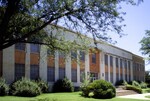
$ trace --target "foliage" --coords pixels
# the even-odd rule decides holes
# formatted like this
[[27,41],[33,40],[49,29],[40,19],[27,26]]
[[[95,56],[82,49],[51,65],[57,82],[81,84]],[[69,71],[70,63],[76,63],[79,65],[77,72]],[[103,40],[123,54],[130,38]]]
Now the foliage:
[[36,82],[37,84],[40,88],[42,92],[43,93],[47,93],[48,91],[48,83],[42,80],[38,79]]
[[112,98],[116,96],[116,89],[115,88],[111,83],[104,80],[95,80],[91,85],[93,89],[93,91],[94,97],[93,95],[94,98],[105,99]]
[[128,85],[128,84],[124,79],[123,84],[124,86]]
[[149,52],[150,48],[150,30],[146,30],[145,35],[140,42],[141,46],[140,50],[142,51],[142,54],[147,55],[148,55],[147,61],[148,60],[150,60],[150,50]]
[[118,80],[117,82],[116,80],[115,86],[123,85],[124,84],[124,80]]
[[142,89],[146,89],[147,88],[147,84],[145,82],[141,82],[140,85]]
[[132,86],[134,86],[138,88],[141,88],[141,85],[136,81],[132,81]]
[[73,92],[74,90],[74,88],[71,81],[69,79],[65,78],[64,79],[60,79],[55,82],[53,86],[53,92]]
[[142,93],[142,89],[136,86],[130,85],[126,85],[126,89],[128,90],[132,90],[136,92],[141,94]]
[[[124,13],[119,10],[121,9],[120,4],[123,2],[134,5],[134,0],[31,0],[0,0],[0,33],[1,31],[0,37],[2,41],[1,41],[0,46],[1,44],[0,50],[4,49],[14,44],[19,42],[32,43],[42,44],[49,45],[49,47],[58,48],[56,42],[54,33],[48,37],[46,33],[45,35],[45,30],[43,30],[47,25],[52,24],[64,26],[77,32],[81,32],[88,33],[93,33],[91,34],[95,37],[93,39],[98,38],[102,40],[108,40],[110,39],[106,33],[109,31],[113,31],[117,32],[121,37],[122,35],[122,27],[125,25],[121,23],[124,19],[123,18]],[[41,42],[41,39],[45,41]]]
[[38,86],[36,82],[30,81],[29,79],[23,78],[22,79],[15,82],[11,85],[11,89],[12,95],[18,96],[31,97],[36,96],[41,94],[41,90],[39,86]]
[[0,96],[3,96],[8,94],[9,90],[9,86],[6,84],[5,79],[1,78],[0,79]]

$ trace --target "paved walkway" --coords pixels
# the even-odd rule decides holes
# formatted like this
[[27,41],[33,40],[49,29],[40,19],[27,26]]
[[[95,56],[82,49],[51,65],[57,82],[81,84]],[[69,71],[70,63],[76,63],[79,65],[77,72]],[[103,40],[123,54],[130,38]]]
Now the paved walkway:
[[118,96],[118,98],[127,98],[136,99],[149,100],[150,101],[150,98],[148,98],[144,97],[149,95],[150,97],[150,93],[146,93],[144,94],[138,94],[128,95],[122,96]]

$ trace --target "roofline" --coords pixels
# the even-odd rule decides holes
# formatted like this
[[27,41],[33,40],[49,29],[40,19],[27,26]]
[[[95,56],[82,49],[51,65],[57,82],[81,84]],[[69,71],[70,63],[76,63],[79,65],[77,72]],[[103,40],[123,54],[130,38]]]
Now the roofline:
[[[108,45],[118,49],[129,53],[135,56],[143,59],[143,57],[138,55],[126,50],[121,48],[108,43],[104,41],[96,40],[96,42]],[[59,25],[51,24],[50,25],[61,28],[61,29],[65,29],[67,31],[71,32],[75,34],[78,34],[79,36],[79,34],[83,36],[84,37],[85,37],[89,38],[93,40],[93,38],[91,38],[78,32],[76,32],[72,30],[70,30],[66,28]]]

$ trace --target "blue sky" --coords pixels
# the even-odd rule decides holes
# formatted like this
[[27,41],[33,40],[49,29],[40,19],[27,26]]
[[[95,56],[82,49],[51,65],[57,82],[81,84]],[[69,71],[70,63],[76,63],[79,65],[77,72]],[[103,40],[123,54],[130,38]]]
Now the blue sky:
[[[137,6],[125,5],[124,3],[122,6],[122,11],[125,11],[126,13],[125,17],[124,15],[125,22],[124,20],[124,24],[126,24],[126,26],[127,27],[123,28],[123,32],[128,35],[126,36],[122,36],[124,37],[120,38],[114,35],[112,39],[117,41],[117,45],[116,43],[115,45],[126,50],[128,50],[133,53],[141,56],[145,57],[147,56],[142,55],[140,50],[139,52],[140,47],[141,47],[139,43],[142,38],[143,38],[145,34],[145,30],[150,29],[150,0],[144,0],[144,2]],[[150,65],[146,65],[146,70],[150,69]]]

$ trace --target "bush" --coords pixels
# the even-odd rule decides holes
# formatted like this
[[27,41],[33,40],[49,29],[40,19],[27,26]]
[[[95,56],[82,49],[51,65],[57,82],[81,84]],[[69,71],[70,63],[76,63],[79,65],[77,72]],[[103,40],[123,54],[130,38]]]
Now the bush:
[[132,85],[136,87],[141,88],[140,84],[136,81],[132,81]]
[[136,92],[141,94],[142,93],[142,89],[138,87],[131,85],[126,85],[126,89],[128,90],[132,90]]
[[18,96],[29,97],[33,97],[41,94],[41,90],[39,86],[37,85],[38,84],[25,78],[21,78],[23,79],[17,81],[13,83],[12,84],[10,88],[11,88],[11,91],[12,95]]
[[73,92],[74,90],[74,88],[71,81],[69,79],[65,78],[64,79],[60,79],[55,82],[53,86],[53,92]]
[[3,96],[8,94],[9,90],[9,88],[5,81],[5,79],[1,78],[0,79],[0,96]]
[[122,80],[118,80],[117,82],[116,80],[115,86],[123,85],[124,81]]
[[104,80],[96,80],[92,83],[91,84],[91,85],[93,89],[93,95],[94,93],[93,97],[96,98],[103,99],[112,98],[116,96],[116,89],[115,88],[111,83]]
[[42,92],[43,93],[47,93],[48,91],[48,83],[40,79],[39,78],[36,82],[40,88]]
[[140,85],[142,89],[146,89],[147,88],[147,84],[145,82],[141,82]]

